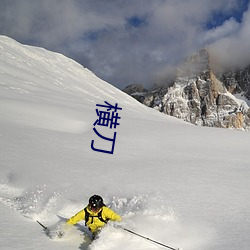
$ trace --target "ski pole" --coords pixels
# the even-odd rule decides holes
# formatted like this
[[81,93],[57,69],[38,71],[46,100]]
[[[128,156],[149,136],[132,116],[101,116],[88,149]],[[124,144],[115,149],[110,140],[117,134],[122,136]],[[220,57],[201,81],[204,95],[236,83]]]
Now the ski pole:
[[43,230],[48,230],[48,228],[42,224],[42,223],[37,220],[37,223],[43,227],[45,229]]
[[166,245],[157,241],[156,241],[144,236],[130,230],[125,228],[121,228],[124,230],[130,233],[145,239],[152,242],[167,248],[173,250],[181,250],[178,248],[174,248]]

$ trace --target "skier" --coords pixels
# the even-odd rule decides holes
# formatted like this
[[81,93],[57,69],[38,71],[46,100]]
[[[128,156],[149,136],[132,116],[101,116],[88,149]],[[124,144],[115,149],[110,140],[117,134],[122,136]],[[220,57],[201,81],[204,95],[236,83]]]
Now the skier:
[[94,195],[89,198],[89,203],[86,207],[70,218],[67,222],[67,224],[71,225],[75,224],[81,220],[85,220],[85,224],[89,229],[92,233],[92,238],[94,239],[97,235],[101,228],[104,227],[106,223],[110,220],[119,222],[121,221],[121,217],[109,208],[105,206],[105,205],[101,196],[98,195]]

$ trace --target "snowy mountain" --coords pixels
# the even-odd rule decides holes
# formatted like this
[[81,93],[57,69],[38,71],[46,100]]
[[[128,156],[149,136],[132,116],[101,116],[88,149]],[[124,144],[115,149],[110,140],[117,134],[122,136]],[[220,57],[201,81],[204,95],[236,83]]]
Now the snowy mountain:
[[248,100],[248,103],[250,103],[250,66],[247,66],[249,67],[235,69],[227,70],[226,69],[223,73],[219,72],[216,74],[219,80],[223,82],[230,93],[237,94],[241,96],[241,98],[244,97]]
[[171,86],[157,86],[148,91],[141,91],[137,89],[131,90],[136,86],[131,85],[124,89],[124,92],[128,93],[147,106],[155,108],[161,112],[181,119],[194,124],[213,127],[244,129],[248,130],[250,126],[250,109],[247,103],[250,102],[247,98],[249,95],[249,69],[233,71],[228,71],[223,73],[214,71],[209,52],[204,49],[188,58],[177,70],[177,76],[174,82]]
[[[195,126],[142,105],[131,97],[100,79],[91,72],[65,56],[39,48],[22,45],[8,37],[0,36],[0,201],[1,221],[0,248],[6,250],[21,249],[34,249],[131,250],[141,249],[148,250],[164,248],[109,224],[103,229],[98,239],[92,243],[85,235],[86,229],[83,222],[67,230],[62,239],[49,239],[35,220],[39,220],[52,229],[57,225],[65,223],[58,216],[69,218],[85,206],[90,196],[95,193],[102,195],[106,204],[123,217],[122,226],[174,248],[180,247],[186,250],[233,250],[237,249],[248,250],[250,245],[249,234],[250,203],[249,198],[250,193],[249,148],[250,134],[242,131],[217,129]],[[95,146],[104,149],[111,149],[110,141],[104,141],[96,135],[94,131],[98,105],[104,105],[105,101],[113,105],[117,103],[119,107],[120,124],[114,130],[95,125],[99,132],[110,138],[116,130],[116,140],[113,155],[92,150],[91,143],[94,139]]]

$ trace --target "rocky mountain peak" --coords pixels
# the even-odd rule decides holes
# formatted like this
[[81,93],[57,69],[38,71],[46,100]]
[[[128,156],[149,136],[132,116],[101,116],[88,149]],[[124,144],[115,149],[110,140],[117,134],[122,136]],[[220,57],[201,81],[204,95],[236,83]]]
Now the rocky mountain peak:
[[202,49],[193,55],[189,57],[178,67],[177,72],[177,77],[193,77],[197,75],[201,75],[206,73],[206,72],[210,70],[210,65],[209,54],[207,50],[206,49]]
[[243,70],[239,73],[231,72],[220,74],[215,74],[211,66],[210,56],[208,50],[203,49],[189,57],[178,67],[176,79],[171,86],[167,86],[155,87],[147,91],[144,89],[141,91],[131,92],[130,94],[139,101],[148,106],[156,109],[168,115],[174,116],[197,125],[216,127],[244,129],[250,128],[250,111],[249,107],[245,101],[237,98],[232,94],[236,93],[249,93],[244,88],[249,86],[250,74]]

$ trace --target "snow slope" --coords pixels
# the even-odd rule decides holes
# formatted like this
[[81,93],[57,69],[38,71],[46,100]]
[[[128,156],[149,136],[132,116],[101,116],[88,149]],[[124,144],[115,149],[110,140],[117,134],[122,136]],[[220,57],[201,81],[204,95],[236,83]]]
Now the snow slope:
[[[214,249],[227,250],[235,249],[248,250],[250,246],[250,203],[249,199],[250,191],[249,145],[250,137],[248,132],[199,127],[188,124],[143,106],[132,98],[97,77],[91,72],[75,62],[61,55],[39,48],[22,45],[7,37],[0,36],[0,210],[2,215],[1,222],[0,249],[79,249],[102,250],[106,249],[137,250],[163,249],[157,245],[109,225],[102,232],[99,239],[91,244],[84,234],[85,229],[83,223],[69,229],[63,239],[50,239],[36,222],[38,220],[53,228],[59,220],[58,215],[68,218],[84,207],[87,203],[89,196],[96,193],[102,195],[107,205],[113,209],[123,217],[122,226],[172,247],[180,247],[186,250],[210,250]],[[97,120],[96,104],[104,104],[104,100],[119,105],[120,124],[116,129],[117,137],[113,155],[98,152],[91,150],[91,140],[103,147],[111,146],[98,139],[93,130],[93,123]],[[110,136],[114,132],[109,130]]]

